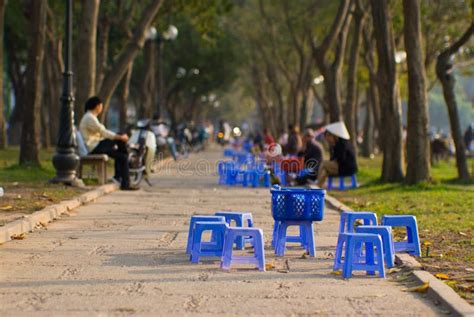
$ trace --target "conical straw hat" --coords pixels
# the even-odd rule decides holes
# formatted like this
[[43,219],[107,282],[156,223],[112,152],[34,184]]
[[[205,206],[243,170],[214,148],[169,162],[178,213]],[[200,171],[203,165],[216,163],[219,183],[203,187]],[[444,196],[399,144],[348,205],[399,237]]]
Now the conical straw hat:
[[344,123],[345,122],[336,122],[330,124],[325,127],[326,129],[326,131],[328,131],[332,134],[343,139],[349,140],[350,138],[349,132],[348,131]]

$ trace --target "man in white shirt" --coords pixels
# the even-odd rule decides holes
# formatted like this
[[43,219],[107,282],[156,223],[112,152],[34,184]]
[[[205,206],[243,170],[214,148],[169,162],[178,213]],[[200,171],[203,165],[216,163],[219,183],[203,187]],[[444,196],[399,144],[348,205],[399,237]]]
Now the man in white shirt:
[[85,104],[85,110],[86,112],[81,120],[79,128],[84,140],[90,154],[106,154],[114,159],[115,163],[115,174],[114,179],[120,182],[122,190],[133,190],[138,188],[130,187],[128,159],[128,153],[126,145],[129,137],[125,134],[117,134],[109,130],[102,124],[98,121],[98,115],[103,111],[103,104],[99,97],[90,97]]

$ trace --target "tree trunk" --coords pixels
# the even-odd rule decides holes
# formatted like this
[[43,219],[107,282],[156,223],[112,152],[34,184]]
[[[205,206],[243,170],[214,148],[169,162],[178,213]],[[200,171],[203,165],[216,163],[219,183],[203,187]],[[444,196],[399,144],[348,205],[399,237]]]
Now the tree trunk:
[[23,113],[23,123],[19,161],[20,165],[31,165],[40,166],[39,154],[40,136],[40,116],[41,94],[41,85],[42,65],[43,61],[46,24],[46,18],[47,0],[35,0],[31,2],[32,10],[31,26],[30,31],[31,36],[30,40],[31,45],[29,49],[27,64],[26,77],[25,110]]
[[99,95],[102,99],[104,103],[104,110],[101,116],[102,121],[105,122],[109,106],[109,102],[112,95],[118,84],[125,74],[129,65],[134,59],[138,53],[143,48],[145,41],[145,33],[153,21],[161,6],[164,0],[153,0],[147,7],[143,9],[142,15],[134,32],[132,39],[128,41],[126,45],[118,57],[116,62],[109,73],[105,77],[100,90]]
[[4,113],[4,104],[3,83],[3,64],[4,36],[3,37],[4,31],[4,18],[6,2],[8,0],[0,0],[0,76],[0,134],[0,149],[5,149],[7,145],[7,141],[6,128]]
[[381,122],[385,128],[380,130],[383,143],[383,163],[381,180],[387,182],[397,182],[403,180],[402,132],[401,125],[401,106],[399,96],[399,89],[397,79],[395,57],[395,47],[390,14],[389,16],[388,0],[371,0],[373,23],[378,56],[378,83],[380,100],[384,105],[381,112]]
[[156,97],[156,58],[157,52],[156,48],[157,44],[155,41],[146,41],[144,49],[143,65],[145,72],[143,83],[141,87],[141,91],[143,112],[141,115],[145,118],[151,118],[155,112],[156,102],[155,95]]
[[362,32],[366,15],[365,15],[359,0],[356,3],[356,9],[354,13],[354,31],[350,50],[347,80],[347,91],[346,102],[344,112],[344,119],[350,135],[354,149],[357,154],[357,127],[356,122],[357,113],[356,109],[357,83],[357,71],[359,59],[359,51]]
[[95,92],[100,91],[107,68],[108,46],[110,27],[110,22],[107,16],[102,16],[98,28],[97,52],[96,65],[95,88]]
[[[319,46],[315,46],[315,42],[312,42],[312,49],[313,57],[321,73],[324,77],[324,85],[326,92],[326,96],[329,109],[330,122],[341,121],[340,86],[339,79],[340,81],[340,70],[345,50],[345,46],[347,38],[348,27],[350,23],[350,19],[348,13],[352,2],[345,0],[340,2],[339,8],[328,33]],[[329,49],[338,38],[339,40],[335,54],[336,56],[332,65],[329,65],[326,60]]]
[[406,182],[409,184],[415,184],[422,181],[428,181],[430,178],[430,147],[428,133],[428,115],[427,94],[425,82],[426,78],[422,49],[420,14],[420,0],[403,0],[404,28],[404,38],[407,55],[408,75],[408,88],[409,92],[407,120],[407,161]]
[[76,74],[75,86],[76,90],[75,95],[75,122],[79,122],[84,112],[84,105],[87,99],[94,95],[95,89],[96,63],[96,49],[97,27],[100,0],[82,0],[82,9],[81,18],[79,22],[79,28],[77,44],[78,48]]
[[19,145],[21,141],[21,133],[23,118],[23,114],[25,94],[25,74],[22,68],[21,62],[18,59],[18,53],[20,50],[17,46],[18,39],[13,36],[13,32],[8,30],[9,26],[7,24],[4,36],[4,44],[6,48],[7,58],[7,71],[12,84],[15,98],[14,101],[14,107],[8,119],[8,125],[9,125],[7,133],[8,139],[8,143],[11,145]]
[[366,116],[364,123],[364,137],[363,141],[361,154],[365,157],[370,157],[374,153],[375,143],[375,133],[374,114],[371,108],[373,107],[371,95],[371,89],[367,88]]
[[120,124],[119,124],[121,133],[126,131],[127,123],[127,106],[129,95],[129,90],[131,77],[133,69],[133,64],[132,62],[129,66],[128,70],[122,81],[122,90],[119,95],[119,103],[120,115],[119,120]]
[[456,98],[454,90],[455,84],[455,79],[453,71],[453,55],[459,50],[461,46],[465,44],[474,33],[474,21],[465,33],[455,42],[440,54],[437,59],[436,70],[436,74],[442,85],[444,98],[448,109],[451,131],[456,150],[456,160],[459,179],[466,180],[470,178],[466,157],[466,147],[462,135],[458,111]]

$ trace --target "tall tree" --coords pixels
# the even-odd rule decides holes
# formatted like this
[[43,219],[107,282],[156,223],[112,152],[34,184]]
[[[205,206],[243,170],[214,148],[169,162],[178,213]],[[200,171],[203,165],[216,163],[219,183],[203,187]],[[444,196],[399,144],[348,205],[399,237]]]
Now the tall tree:
[[428,133],[428,111],[426,81],[426,74],[422,48],[422,42],[420,16],[420,0],[403,0],[404,30],[404,37],[405,47],[407,54],[408,76],[408,90],[409,94],[408,99],[407,128],[407,161],[406,182],[409,184],[415,184],[421,181],[426,181],[430,179],[430,147]]
[[40,165],[39,157],[40,133],[40,118],[41,92],[41,80],[45,41],[46,19],[47,0],[35,0],[31,2],[32,14],[30,28],[31,44],[28,55],[26,75],[25,110],[23,113],[23,123],[19,159],[20,165]]
[[142,14],[138,22],[131,39],[127,43],[117,58],[116,62],[103,80],[101,88],[98,94],[101,96],[104,102],[104,110],[101,117],[103,121],[107,114],[110,100],[114,91],[129,68],[134,59],[143,47],[145,42],[145,34],[156,16],[164,0],[152,0],[147,6],[143,8]]
[[0,0],[0,76],[0,134],[0,149],[4,149],[7,144],[6,127],[4,113],[4,107],[3,86],[3,52],[4,44],[3,46],[4,38],[4,18],[6,2],[8,0]]
[[464,180],[469,178],[469,172],[466,159],[466,147],[463,140],[461,129],[456,98],[454,90],[455,84],[455,79],[453,66],[454,56],[459,50],[470,38],[474,32],[474,22],[470,22],[472,23],[462,36],[443,51],[439,55],[437,58],[436,71],[437,76],[442,85],[443,93],[448,110],[451,132],[456,150],[456,159],[458,174],[458,178]]
[[356,0],[355,9],[353,13],[354,17],[354,24],[352,41],[350,49],[349,61],[347,76],[347,92],[344,113],[345,122],[349,131],[354,149],[357,151],[357,128],[356,124],[357,114],[357,72],[359,60],[359,52],[363,28],[366,18],[366,14],[361,0]]
[[76,64],[76,72],[77,80],[75,80],[75,85],[76,89],[75,96],[75,115],[76,121],[78,123],[84,112],[84,104],[87,99],[94,94],[95,90],[96,62],[96,46],[98,17],[100,0],[82,0],[82,6],[81,17],[79,21],[79,28],[77,44],[78,50]]
[[[330,121],[333,122],[341,120],[342,109],[341,108],[340,75],[342,62],[344,55],[350,18],[349,11],[352,2],[349,0],[341,0],[337,13],[327,34],[318,45],[316,41],[312,41],[312,51],[316,64],[324,78],[325,91],[330,113]],[[336,45],[335,57],[333,63],[328,63],[327,56],[330,50],[331,46],[335,43],[338,38],[340,40]]]
[[399,90],[397,78],[395,56],[395,46],[391,19],[388,6],[388,0],[371,0],[373,26],[376,41],[378,60],[378,87],[380,100],[383,105],[381,113],[381,121],[384,125],[384,129],[380,131],[383,141],[383,162],[381,180],[388,182],[397,182],[403,180],[402,132],[401,125],[401,107],[399,95]]

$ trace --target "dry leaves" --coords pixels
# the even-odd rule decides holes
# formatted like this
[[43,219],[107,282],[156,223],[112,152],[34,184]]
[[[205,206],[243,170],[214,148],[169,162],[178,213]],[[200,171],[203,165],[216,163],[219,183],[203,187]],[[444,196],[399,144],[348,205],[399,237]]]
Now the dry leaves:
[[265,266],[266,270],[271,270],[275,269],[275,265],[271,263],[267,263]]
[[332,275],[341,276],[342,275],[342,271],[338,270],[339,271],[331,271],[330,274]]
[[14,240],[24,240],[26,238],[26,234],[24,233],[20,233],[22,234],[15,234],[11,236],[11,239]]
[[446,274],[442,273],[436,273],[435,276],[436,277],[439,279],[444,280],[448,280],[449,278],[450,277]]
[[429,288],[429,282],[426,282],[421,285],[410,288],[409,288],[402,290],[406,292],[410,292],[425,293]]
[[13,206],[9,205],[5,205],[5,206],[0,207],[0,210],[5,211],[7,211],[13,209]]

